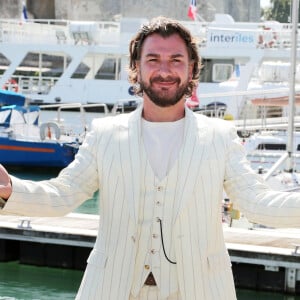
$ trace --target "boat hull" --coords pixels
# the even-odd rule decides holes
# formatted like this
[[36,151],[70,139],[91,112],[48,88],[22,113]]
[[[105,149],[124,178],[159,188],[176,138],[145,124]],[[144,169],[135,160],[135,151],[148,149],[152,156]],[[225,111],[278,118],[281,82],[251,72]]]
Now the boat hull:
[[66,143],[52,142],[54,143],[46,142],[35,142],[29,141],[15,140],[8,138],[4,137],[0,137],[0,163],[4,165],[11,166],[18,166],[53,167],[57,167],[61,168],[65,167],[72,162],[77,152],[77,148],[75,144],[70,143]]

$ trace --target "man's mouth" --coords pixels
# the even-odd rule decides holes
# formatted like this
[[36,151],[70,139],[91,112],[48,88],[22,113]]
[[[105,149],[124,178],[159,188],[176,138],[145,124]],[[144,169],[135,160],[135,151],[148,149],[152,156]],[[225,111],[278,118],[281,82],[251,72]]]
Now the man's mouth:
[[167,78],[165,79],[163,78],[158,77],[151,80],[152,85],[153,84],[158,84],[158,85],[167,87],[171,86],[175,84],[177,84],[181,81],[177,78]]

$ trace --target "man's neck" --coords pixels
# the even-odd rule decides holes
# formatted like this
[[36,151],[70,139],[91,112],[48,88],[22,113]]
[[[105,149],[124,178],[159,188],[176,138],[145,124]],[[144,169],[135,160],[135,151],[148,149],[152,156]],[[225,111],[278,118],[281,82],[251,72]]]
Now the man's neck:
[[143,111],[143,118],[148,121],[153,122],[173,122],[182,119],[185,115],[185,100],[181,100],[175,105],[168,107],[161,107],[156,105],[147,99],[145,102],[144,100]]

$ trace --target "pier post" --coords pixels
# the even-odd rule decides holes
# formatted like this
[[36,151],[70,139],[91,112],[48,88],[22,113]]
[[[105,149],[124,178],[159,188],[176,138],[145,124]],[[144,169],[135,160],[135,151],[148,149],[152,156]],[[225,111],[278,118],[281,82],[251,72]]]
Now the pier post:
[[289,293],[295,293],[296,285],[296,279],[297,269],[295,268],[286,268],[285,277],[285,291]]

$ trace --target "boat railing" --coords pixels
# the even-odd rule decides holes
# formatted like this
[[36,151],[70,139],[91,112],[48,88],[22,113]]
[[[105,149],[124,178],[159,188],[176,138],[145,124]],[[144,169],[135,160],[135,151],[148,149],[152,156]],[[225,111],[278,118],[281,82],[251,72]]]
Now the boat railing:
[[15,76],[12,77],[18,82],[18,89],[23,92],[22,93],[26,94],[30,93],[47,94],[49,93],[51,89],[56,83],[59,79],[59,77],[41,76],[42,77],[36,76],[35,76],[13,75]]
[[125,112],[125,107],[126,105],[134,107],[140,106],[142,103],[142,99],[140,98],[136,98],[135,100],[129,99],[119,99],[113,106],[111,110],[111,114],[116,115],[114,114],[123,113]]
[[[11,42],[23,44],[25,43],[48,44],[103,45],[116,45],[122,42],[121,34],[126,36],[126,32],[122,32],[121,22],[105,21],[98,22],[94,21],[77,21],[33,19],[29,19],[25,21],[13,19],[0,19],[0,42]],[[199,39],[200,47],[204,48],[208,46],[209,36],[210,32],[224,32],[231,33],[232,38],[238,32],[248,32],[255,41],[251,44],[259,48],[283,48],[291,48],[291,24],[273,22],[271,26],[267,23],[243,23],[223,24],[200,22],[181,22],[190,29],[193,34]],[[300,38],[298,38],[298,47],[300,47]]]
[[59,44],[86,45],[109,44],[118,44],[120,40],[120,26],[118,22],[94,22],[54,20],[45,20],[33,19],[24,21],[7,19],[0,19],[0,42],[7,43],[5,42],[25,44],[27,43],[46,44]]

